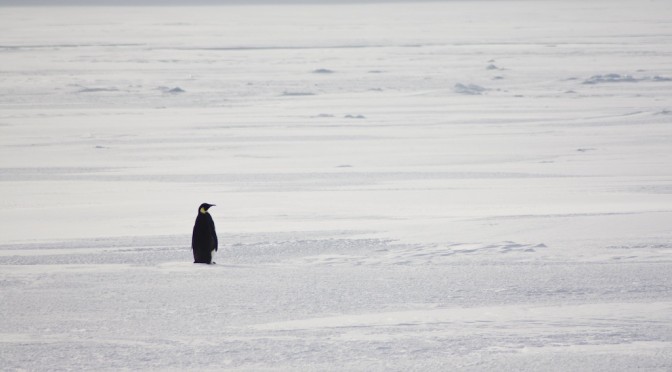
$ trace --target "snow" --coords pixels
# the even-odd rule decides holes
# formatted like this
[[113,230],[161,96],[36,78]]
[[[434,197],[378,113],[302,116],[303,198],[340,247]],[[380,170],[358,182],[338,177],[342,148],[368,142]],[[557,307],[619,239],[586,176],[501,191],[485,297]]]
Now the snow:
[[[1,8],[0,21],[0,362],[4,369],[47,370],[488,370],[557,371],[669,370],[672,366],[672,113],[671,16],[666,1],[570,2],[499,1],[324,5],[116,8],[57,7]],[[196,208],[209,201],[221,244],[213,265],[193,265],[189,244]]]
[[603,75],[596,75],[592,76],[584,81],[583,84],[591,84],[610,83],[629,82],[652,81],[667,82],[672,81],[672,79],[666,77],[658,76],[657,75],[652,77],[647,76],[638,78],[630,75],[622,75],[614,73]]
[[456,93],[471,95],[479,95],[486,91],[487,89],[475,84],[467,84],[457,83],[454,88]]

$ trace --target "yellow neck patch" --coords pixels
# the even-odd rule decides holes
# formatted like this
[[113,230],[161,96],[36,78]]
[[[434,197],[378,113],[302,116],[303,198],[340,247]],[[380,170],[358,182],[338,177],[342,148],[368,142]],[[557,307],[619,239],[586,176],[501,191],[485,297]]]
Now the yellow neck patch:
[[204,209],[206,208],[201,208],[200,211],[202,214],[206,214],[208,212]]

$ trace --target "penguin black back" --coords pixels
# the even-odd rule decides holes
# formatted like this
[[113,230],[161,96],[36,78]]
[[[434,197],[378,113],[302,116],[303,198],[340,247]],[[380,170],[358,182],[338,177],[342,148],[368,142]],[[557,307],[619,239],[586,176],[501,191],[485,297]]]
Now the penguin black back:
[[204,263],[208,264],[212,263],[212,251],[218,251],[218,242],[214,222],[208,211],[210,207],[214,206],[213,204],[203,203],[199,207],[193,230],[192,239],[192,247],[194,258],[194,263]]

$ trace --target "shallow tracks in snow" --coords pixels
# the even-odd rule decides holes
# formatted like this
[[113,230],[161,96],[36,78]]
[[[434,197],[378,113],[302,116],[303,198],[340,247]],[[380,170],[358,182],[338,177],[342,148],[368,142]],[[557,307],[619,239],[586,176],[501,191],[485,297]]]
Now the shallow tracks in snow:
[[[369,250],[364,254],[357,255],[337,254],[325,254],[298,258],[288,261],[293,264],[324,265],[378,265],[382,266],[389,265],[418,265],[454,263],[456,258],[471,257],[491,257],[495,255],[513,253],[522,254],[535,252],[546,247],[543,243],[535,244],[521,244],[513,242],[504,242],[492,244],[483,244],[455,243],[443,245],[413,245],[391,244]],[[517,255],[518,259],[525,258]]]

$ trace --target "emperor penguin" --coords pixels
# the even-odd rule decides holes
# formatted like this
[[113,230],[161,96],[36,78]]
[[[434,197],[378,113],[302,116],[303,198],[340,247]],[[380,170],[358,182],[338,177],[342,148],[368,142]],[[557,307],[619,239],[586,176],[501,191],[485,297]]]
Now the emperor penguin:
[[203,203],[199,207],[193,230],[192,241],[192,247],[194,259],[194,263],[199,263],[212,264],[212,252],[218,250],[218,241],[215,229],[214,221],[208,211],[210,207],[214,206],[213,204]]

